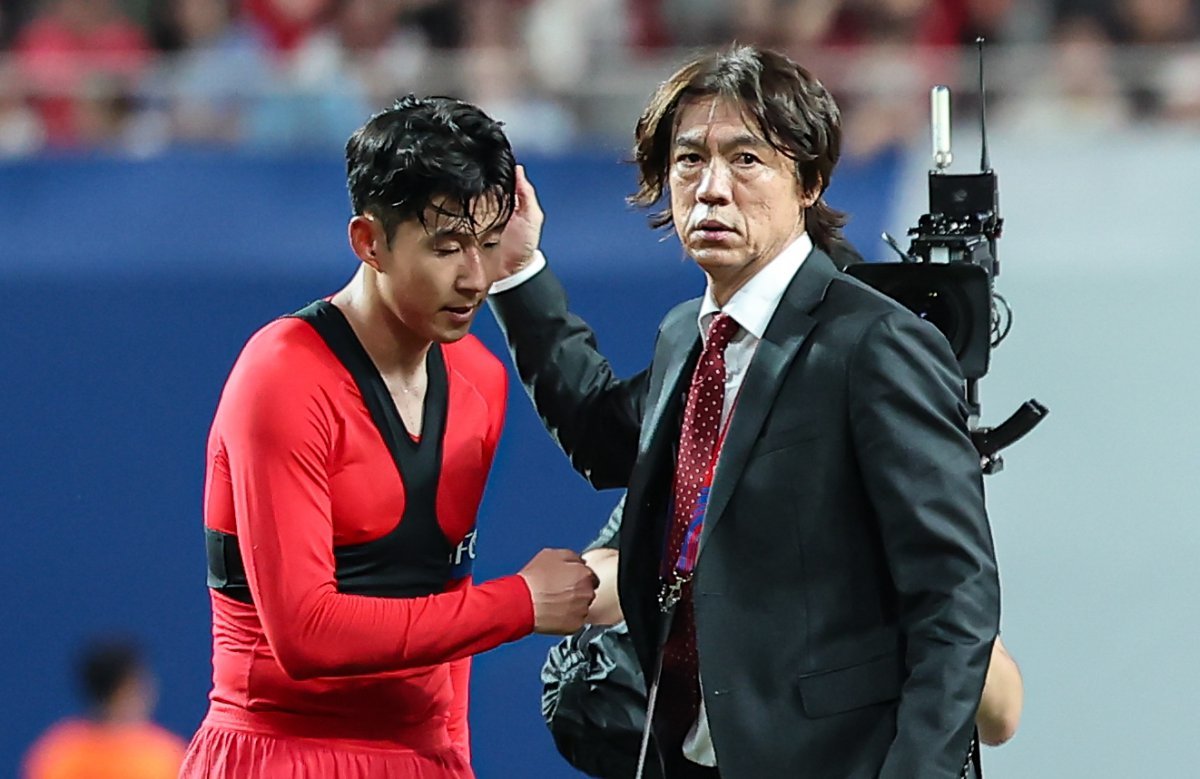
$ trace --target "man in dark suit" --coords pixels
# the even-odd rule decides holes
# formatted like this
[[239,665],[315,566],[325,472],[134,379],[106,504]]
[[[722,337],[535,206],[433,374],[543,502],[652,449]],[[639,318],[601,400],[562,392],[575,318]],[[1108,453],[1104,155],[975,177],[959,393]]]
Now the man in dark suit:
[[707,275],[705,296],[674,308],[660,326],[652,365],[630,380],[616,378],[586,325],[567,310],[565,294],[536,250],[542,216],[531,184],[519,176],[519,205],[500,251],[511,276],[493,291],[492,304],[538,412],[577,469],[599,488],[627,486],[617,575],[622,609],[647,679],[659,681],[653,731],[667,777],[796,777],[808,779],[958,779],[968,761],[975,715],[999,618],[999,589],[977,453],[969,438],[961,375],[947,343],[935,327],[837,270],[828,255],[845,220],[821,199],[840,153],[840,121],[836,103],[814,76],[780,54],[742,46],[688,62],[658,88],[638,123],[635,151],[641,185],[633,201],[648,207],[670,197],[653,224],[673,225],[685,250]]

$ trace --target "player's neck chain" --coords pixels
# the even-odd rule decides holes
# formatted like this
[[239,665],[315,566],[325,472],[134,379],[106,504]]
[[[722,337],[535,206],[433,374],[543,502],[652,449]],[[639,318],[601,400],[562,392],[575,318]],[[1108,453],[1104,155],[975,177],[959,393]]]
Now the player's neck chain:
[[397,377],[393,377],[384,381],[391,391],[401,393],[407,396],[419,395],[426,389],[428,382],[428,376],[424,372],[414,377],[409,381],[403,381]]

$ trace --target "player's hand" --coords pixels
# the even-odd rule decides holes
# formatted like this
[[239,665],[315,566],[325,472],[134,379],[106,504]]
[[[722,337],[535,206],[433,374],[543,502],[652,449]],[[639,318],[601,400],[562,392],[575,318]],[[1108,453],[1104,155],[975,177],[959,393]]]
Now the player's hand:
[[516,202],[514,211],[502,235],[499,249],[501,265],[498,278],[505,278],[518,272],[528,264],[539,245],[544,216],[537,199],[536,191],[525,175],[524,167],[519,164],[516,168]]
[[584,624],[598,584],[598,578],[578,554],[566,549],[542,549],[519,573],[525,580],[531,592],[534,612],[534,629],[536,633],[567,635],[576,631]]

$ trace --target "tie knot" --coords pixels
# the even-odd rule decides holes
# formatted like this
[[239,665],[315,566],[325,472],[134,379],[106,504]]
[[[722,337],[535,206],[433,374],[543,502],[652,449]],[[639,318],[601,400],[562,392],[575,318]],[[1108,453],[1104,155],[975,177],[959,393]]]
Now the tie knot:
[[718,313],[710,323],[707,336],[706,350],[723,352],[736,333],[739,326],[733,318],[724,313]]

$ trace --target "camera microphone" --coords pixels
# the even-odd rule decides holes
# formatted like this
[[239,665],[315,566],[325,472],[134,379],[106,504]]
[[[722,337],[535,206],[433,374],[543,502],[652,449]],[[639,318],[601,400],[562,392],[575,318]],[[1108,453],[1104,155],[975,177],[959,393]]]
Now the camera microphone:
[[943,170],[950,166],[953,160],[951,149],[950,102],[950,92],[949,87],[942,85],[934,86],[931,92],[931,121],[933,148],[932,152],[935,166],[938,170]]

